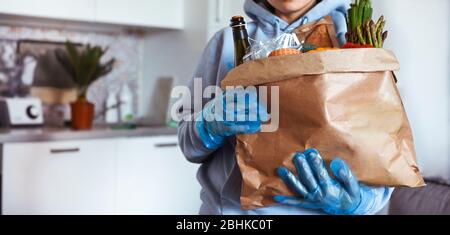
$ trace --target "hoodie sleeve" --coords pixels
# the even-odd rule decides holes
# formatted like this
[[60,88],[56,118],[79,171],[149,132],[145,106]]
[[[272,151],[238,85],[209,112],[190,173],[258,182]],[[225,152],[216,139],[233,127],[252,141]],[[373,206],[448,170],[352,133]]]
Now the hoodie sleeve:
[[195,123],[196,118],[201,114],[201,108],[212,98],[194,97],[194,94],[203,94],[204,89],[209,86],[220,86],[220,83],[226,75],[234,66],[234,54],[233,45],[227,37],[231,37],[229,30],[225,29],[215,34],[208,44],[204,51],[196,69],[193,77],[189,83],[190,97],[183,97],[191,99],[191,107],[183,107],[180,113],[181,120],[178,126],[178,136],[180,147],[187,160],[194,163],[203,163],[210,157],[215,150],[208,149],[203,143],[196,128]]
[[363,195],[363,198],[369,198],[372,200],[367,200],[362,202],[355,211],[354,214],[357,215],[374,215],[380,212],[388,203],[394,190],[394,188],[384,187],[371,187],[366,190],[363,193],[368,195]]

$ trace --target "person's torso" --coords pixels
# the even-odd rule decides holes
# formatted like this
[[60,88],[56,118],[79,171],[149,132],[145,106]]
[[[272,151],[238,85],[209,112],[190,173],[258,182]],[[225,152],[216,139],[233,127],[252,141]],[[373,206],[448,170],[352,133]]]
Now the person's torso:
[[[229,137],[224,145],[209,156],[208,161],[202,164],[198,172],[197,177],[202,187],[201,197],[203,204],[199,214],[238,214],[242,215],[253,214],[292,214],[290,215],[323,214],[319,211],[280,205],[272,207],[253,210],[242,210],[240,204],[240,196],[241,192],[242,178],[239,167],[236,161],[235,149],[236,141],[236,137]],[[251,42],[263,42],[276,37],[284,33],[290,33],[294,28],[281,21],[278,17],[274,17],[270,25],[266,22],[251,22],[247,24],[247,30]],[[221,82],[229,71],[233,69],[234,65],[234,47],[232,31],[229,26],[217,34],[221,37],[217,50],[222,51],[220,58],[220,64],[217,79],[214,84],[219,87]]]

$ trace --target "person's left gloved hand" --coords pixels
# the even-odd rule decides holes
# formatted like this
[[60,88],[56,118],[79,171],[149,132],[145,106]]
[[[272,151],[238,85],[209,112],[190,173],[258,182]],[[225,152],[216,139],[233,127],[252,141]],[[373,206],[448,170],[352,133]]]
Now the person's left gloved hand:
[[310,149],[302,153],[297,153],[293,159],[296,169],[299,174],[298,177],[286,168],[281,166],[277,172],[284,182],[301,197],[292,197],[279,195],[274,197],[274,200],[281,204],[301,207],[308,209],[320,209],[329,214],[342,214],[347,215],[367,213],[376,197],[370,187],[359,183],[352,173],[348,165],[342,160],[338,158],[331,162],[331,169],[336,179],[331,178],[318,151],[314,149]]

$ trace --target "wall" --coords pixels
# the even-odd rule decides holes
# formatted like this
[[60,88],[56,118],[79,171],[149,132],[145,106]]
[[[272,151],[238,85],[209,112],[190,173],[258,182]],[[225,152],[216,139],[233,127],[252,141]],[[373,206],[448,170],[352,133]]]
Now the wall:
[[[61,28],[30,27],[22,26],[0,26],[0,44],[3,38],[3,43],[11,43],[15,44],[17,40],[33,40],[59,42],[64,42],[68,40],[79,43],[97,45],[110,48],[105,58],[115,57],[117,60],[114,70],[108,75],[96,82],[91,88],[88,93],[88,98],[96,104],[97,111],[103,107],[108,91],[117,91],[121,88],[122,84],[128,84],[133,92],[137,91],[138,81],[141,74],[141,61],[143,36],[138,34],[118,32],[112,33],[76,30]],[[137,92],[135,92],[135,108],[137,111],[138,105],[138,99]]]
[[401,64],[401,70],[397,73],[401,92],[414,133],[417,154],[421,170],[429,177],[447,178],[450,183],[450,163],[449,142],[450,118],[449,114],[450,86],[449,82],[450,76],[450,1],[446,0],[375,0],[373,2],[377,18],[382,11],[387,18],[387,29],[391,32],[385,47],[394,50]]
[[228,26],[230,17],[237,14],[244,14],[243,7],[245,0],[190,0],[185,5],[185,30],[181,32],[161,32],[149,35],[145,39],[144,45],[143,76],[141,87],[140,116],[148,116],[151,122],[158,122],[160,118],[160,113],[165,112],[157,107],[160,104],[158,92],[154,91],[155,85],[160,78],[171,77],[175,78],[174,85],[186,85],[190,79],[205,47],[210,38],[219,30]]
[[163,110],[156,109],[155,105],[163,101],[159,101],[158,91],[154,90],[159,79],[170,77],[174,78],[174,85],[184,84],[185,85],[192,75],[206,43],[207,18],[206,16],[208,0],[191,0],[189,4],[185,4],[185,30],[181,31],[161,32],[151,34],[146,37],[143,44],[144,55],[143,60],[143,77],[140,84],[141,100],[139,108],[140,116],[144,116],[149,117],[149,122],[160,122],[160,114]]

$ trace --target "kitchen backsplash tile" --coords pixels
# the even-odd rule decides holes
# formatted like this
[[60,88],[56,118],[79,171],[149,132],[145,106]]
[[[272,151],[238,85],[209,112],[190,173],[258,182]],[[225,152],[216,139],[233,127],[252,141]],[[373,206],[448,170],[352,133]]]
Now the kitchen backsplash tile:
[[118,92],[125,82],[129,87],[133,93],[134,103],[134,110],[137,111],[139,97],[138,86],[142,63],[143,53],[143,36],[136,33],[106,33],[65,30],[16,26],[0,26],[0,44],[7,44],[14,47],[16,42],[20,40],[32,40],[56,42],[64,42],[68,40],[73,42],[85,44],[89,43],[93,45],[98,45],[110,48],[105,58],[115,57],[117,62],[113,71],[109,74],[95,83],[88,92],[88,98],[96,104],[96,111],[99,112],[103,109],[109,91],[113,91]]

